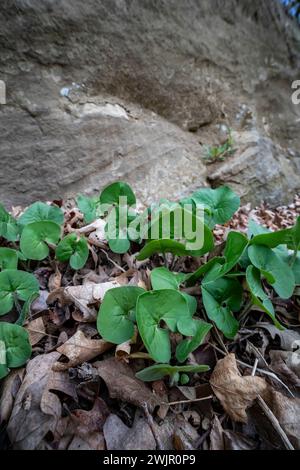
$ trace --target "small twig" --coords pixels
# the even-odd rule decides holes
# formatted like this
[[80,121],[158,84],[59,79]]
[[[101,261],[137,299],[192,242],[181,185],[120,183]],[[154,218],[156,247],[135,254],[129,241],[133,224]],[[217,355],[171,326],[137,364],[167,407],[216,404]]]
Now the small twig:
[[110,258],[104,249],[100,249],[100,251],[104,253],[108,261],[110,261],[112,264],[123,272],[125,273],[126,271],[125,269],[118,265],[115,261]]
[[291,450],[295,450],[288,437],[285,432],[280,425],[280,424],[276,417],[267,405],[263,399],[260,395],[257,397],[257,401],[259,405],[265,414],[272,424],[274,428],[280,437],[286,449]]
[[256,357],[255,361],[251,374],[251,376],[255,376],[257,368],[258,363],[258,359]]
[[155,428],[155,424],[153,418],[148,409],[148,406],[146,402],[145,401],[142,405],[143,410],[149,426],[151,430],[157,446],[157,450],[164,450],[164,447],[159,437]]
[[195,402],[198,402],[211,399],[215,396],[211,395],[209,396],[195,399],[185,400],[170,402],[163,402],[162,404],[170,406],[181,404],[187,404]]

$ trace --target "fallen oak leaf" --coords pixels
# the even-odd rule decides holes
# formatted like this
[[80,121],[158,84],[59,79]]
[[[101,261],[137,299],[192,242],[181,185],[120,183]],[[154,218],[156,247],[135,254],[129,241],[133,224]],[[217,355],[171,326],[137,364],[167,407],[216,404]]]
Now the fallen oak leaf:
[[28,331],[30,344],[33,346],[37,344],[46,334],[44,322],[42,317],[38,317],[27,324],[25,325],[25,329]]
[[107,385],[109,392],[111,398],[116,398],[142,408],[146,402],[151,413],[154,409],[154,408],[160,404],[159,398],[152,393],[145,383],[136,378],[134,373],[130,367],[126,364],[117,360],[117,359],[113,357],[97,362],[92,365],[96,368],[97,372]]
[[220,401],[224,409],[234,421],[243,422],[247,422],[247,418],[246,409],[250,407],[258,395],[263,395],[267,389],[267,382],[262,378],[254,376],[242,376],[239,372],[234,354],[229,354],[223,359],[219,360],[211,376],[210,384],[215,394]]
[[69,359],[67,363],[63,362],[56,362],[53,366],[53,371],[63,371],[81,364],[90,360],[102,354],[113,347],[114,345],[104,340],[100,339],[93,339],[86,337],[83,331],[79,330],[61,346],[56,349],[61,354],[65,356]]

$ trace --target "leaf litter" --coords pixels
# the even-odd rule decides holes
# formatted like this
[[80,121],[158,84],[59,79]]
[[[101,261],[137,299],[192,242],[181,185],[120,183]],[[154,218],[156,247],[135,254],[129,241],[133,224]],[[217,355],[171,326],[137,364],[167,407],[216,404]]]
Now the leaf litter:
[[[107,290],[122,285],[137,286],[149,291],[151,270],[166,265],[166,257],[153,256],[151,260],[137,261],[132,254],[117,255],[108,249],[102,219],[84,226],[82,214],[73,207],[65,210],[65,233],[79,233],[88,239],[91,259],[85,268],[76,273],[65,263],[37,263],[34,273],[40,284],[40,295],[31,306],[29,317],[25,325],[33,348],[32,357],[25,368],[15,369],[1,382],[0,420],[3,431],[8,437],[9,449],[64,449],[111,450],[148,449],[183,450],[206,449],[247,450],[277,448],[300,448],[300,400],[299,340],[300,306],[299,293],[276,307],[287,329],[280,331],[262,317],[258,309],[252,320],[246,313],[244,326],[234,340],[223,339],[213,330],[206,342],[188,355],[188,364],[210,364],[211,371],[192,377],[189,385],[170,385],[167,379],[144,383],[135,377],[135,373],[151,364],[138,337],[117,347],[100,338],[94,326],[99,307]],[[252,219],[272,230],[282,229],[292,226],[300,212],[300,199],[297,195],[293,204],[273,210],[265,204],[252,210],[249,205],[241,207],[227,224],[215,226],[214,233],[220,248],[230,229],[247,232],[248,220]],[[198,260],[186,256],[179,260],[171,259],[171,263],[182,272],[191,272],[199,267]],[[91,329],[80,328],[90,324]],[[200,295],[195,291],[199,303]]]

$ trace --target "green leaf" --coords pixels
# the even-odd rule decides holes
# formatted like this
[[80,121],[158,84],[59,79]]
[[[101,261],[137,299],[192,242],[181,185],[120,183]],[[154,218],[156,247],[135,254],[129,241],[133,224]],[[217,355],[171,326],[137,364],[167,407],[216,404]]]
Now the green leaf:
[[198,280],[200,278],[206,274],[209,271],[217,264],[221,266],[225,262],[225,258],[221,257],[215,257],[210,260],[201,266],[193,273],[186,275],[186,280],[187,286],[193,286]]
[[120,239],[116,238],[118,239],[109,239],[108,241],[109,247],[113,253],[122,254],[127,253],[130,248],[130,241],[127,239]]
[[137,260],[143,260],[149,257],[155,253],[171,253],[175,255],[182,256],[201,256],[208,252],[212,250],[214,246],[213,241],[213,237],[211,231],[206,226],[205,233],[204,244],[202,248],[197,250],[188,250],[184,244],[175,240],[167,239],[162,239],[149,241],[142,249],[137,257]]
[[292,270],[273,250],[266,246],[260,245],[251,245],[248,250],[248,255],[253,265],[260,270],[277,293],[282,299],[287,299],[292,296],[295,286],[295,278]]
[[167,239],[163,239],[159,240],[153,240],[145,244],[145,245],[142,249],[137,257],[137,260],[143,260],[149,257],[155,253],[166,253],[166,252],[174,254],[174,255],[183,256],[187,255],[187,253],[184,245],[178,241]]
[[214,189],[207,188],[201,189],[192,194],[192,198],[196,205],[199,204],[203,204],[205,209],[208,214],[208,225],[212,228],[216,224],[223,224],[230,220],[233,215],[238,209],[240,205],[240,199],[230,188],[225,186],[221,186],[220,188]]
[[188,339],[184,339],[181,343],[179,343],[176,349],[176,357],[178,361],[182,363],[187,359],[188,355],[198,348],[202,343],[205,337],[212,327],[212,325],[200,320],[194,320],[195,328],[195,333],[192,337]]
[[202,286],[202,296],[205,309],[209,319],[213,321],[219,329],[223,332],[224,336],[230,339],[234,338],[239,328],[239,323],[232,313],[240,310],[242,299],[242,286],[238,281],[234,279],[221,278],[213,282],[207,284],[203,283]]
[[98,215],[97,210],[98,205],[100,202],[98,197],[87,197],[83,195],[78,195],[76,199],[76,202],[80,211],[84,216],[84,221],[87,225],[88,224],[92,223],[96,219]]
[[73,269],[76,270],[83,268],[88,258],[89,254],[88,244],[85,237],[78,237],[75,233],[71,233],[61,240],[57,246],[56,251],[56,255],[57,259],[64,262],[70,260],[70,264]]
[[105,188],[102,192],[100,196],[100,200],[101,204],[114,204],[119,205],[119,197],[127,197],[127,205],[130,206],[134,205],[136,203],[136,199],[134,194],[131,188],[127,183],[121,182],[115,182]]
[[12,308],[14,304],[14,296],[16,296],[18,300],[27,301],[34,294],[39,292],[39,284],[37,280],[34,275],[26,272],[12,269],[8,269],[0,272],[0,315],[3,315],[9,312]]
[[25,226],[22,232],[20,242],[20,246],[21,250],[25,256],[29,259],[38,260],[42,260],[48,256],[49,252],[49,248],[47,243],[53,244],[57,244],[60,238],[61,233],[61,229],[59,225],[53,222],[49,221],[42,221],[40,222],[35,222]]
[[169,289],[173,289],[178,290],[181,283],[184,282],[186,275],[183,273],[174,273],[165,268],[166,267],[155,268],[155,269],[151,271],[150,277],[153,290]]
[[256,305],[266,313],[268,314],[273,321],[275,325],[278,329],[283,330],[284,328],[278,321],[275,316],[274,309],[272,303],[267,295],[264,291],[261,285],[261,276],[259,270],[253,266],[248,266],[246,273],[246,278],[249,289],[252,296],[253,303]]
[[64,216],[63,212],[60,208],[56,206],[52,206],[42,202],[38,201],[29,206],[24,213],[20,216],[18,220],[19,224],[23,226],[30,224],[34,222],[47,221],[51,221],[56,223],[59,225],[63,224],[64,220]]
[[298,250],[300,246],[300,218],[299,216],[294,227],[288,229],[284,229],[279,231],[273,232],[268,231],[268,232],[258,234],[253,237],[250,242],[250,245],[263,245],[272,248],[278,247],[280,245],[287,245],[289,249]]
[[9,241],[17,241],[19,237],[19,234],[20,230],[17,221],[6,211],[4,207],[0,203],[0,236],[4,238]]
[[4,322],[0,322],[0,379],[7,375],[10,367],[20,367],[31,357],[31,347],[27,331],[23,328],[17,325]]
[[28,314],[30,310],[30,307],[33,301],[39,297],[39,293],[37,292],[36,292],[30,296],[24,303],[21,310],[18,320],[14,323],[22,326],[27,318]]
[[146,291],[141,288],[133,286],[125,286],[123,287],[113,288],[106,292],[102,303],[100,307],[97,322],[97,328],[100,334],[105,340],[115,344],[121,344],[129,340],[133,336],[134,332],[135,310],[138,297]]
[[0,268],[1,270],[8,269],[17,269],[18,263],[18,254],[16,250],[8,248],[2,247],[0,249]]
[[150,382],[154,381],[159,380],[166,376],[173,376],[178,373],[196,373],[209,371],[210,367],[206,365],[200,365],[178,366],[171,366],[168,364],[157,364],[144,369],[136,374],[136,377],[141,380],[146,382]]
[[193,334],[193,322],[187,301],[181,293],[175,290],[169,289],[152,291],[143,294],[137,299],[136,316],[139,332],[146,348],[153,359],[157,362],[168,363],[171,357],[171,350],[169,334],[168,330],[161,327],[161,321],[165,322],[169,329],[173,332],[178,332],[185,334]]
[[232,231],[228,235],[224,252],[225,263],[223,264],[218,263],[214,265],[210,271],[206,275],[204,281],[205,283],[212,282],[224,276],[228,273],[234,268],[241,258],[248,244],[247,238],[242,234],[238,232]]

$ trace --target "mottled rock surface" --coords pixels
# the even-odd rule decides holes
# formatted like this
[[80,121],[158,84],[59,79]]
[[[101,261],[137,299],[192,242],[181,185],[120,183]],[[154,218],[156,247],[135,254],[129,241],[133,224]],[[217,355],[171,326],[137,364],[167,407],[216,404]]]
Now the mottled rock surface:
[[[257,202],[262,198],[275,204],[289,201],[293,192],[300,190],[299,164],[300,154],[299,124],[300,107],[291,103],[291,82],[299,77],[299,32],[289,20],[280,18],[282,14],[273,1],[219,0],[84,0],[2,0],[0,12],[0,78],[7,84],[7,105],[0,105],[1,154],[0,199],[7,204],[25,204],[34,200],[71,196],[81,191],[94,193],[105,184],[119,178],[130,181],[144,203],[160,197],[175,197],[188,192],[198,186],[227,182],[252,201]],[[224,123],[233,128],[237,136],[237,152],[229,160],[205,168],[203,144],[218,144],[218,126]],[[242,115],[245,103],[255,118],[250,127]],[[245,143],[247,131],[251,133],[252,144]]]

